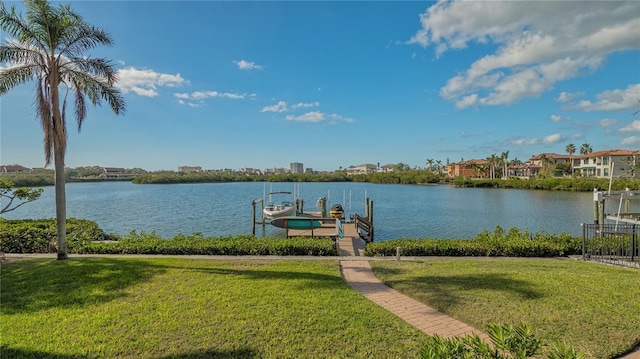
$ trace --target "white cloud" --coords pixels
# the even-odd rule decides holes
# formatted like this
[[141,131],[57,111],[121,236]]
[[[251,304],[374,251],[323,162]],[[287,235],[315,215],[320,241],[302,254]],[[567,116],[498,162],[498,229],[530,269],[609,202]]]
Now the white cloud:
[[640,145],[640,136],[631,136],[626,138],[621,141],[621,144],[626,146],[631,145]]
[[[180,99],[185,99],[189,100],[202,101],[209,98],[217,98],[240,99],[244,99],[247,95],[241,94],[224,92],[224,93],[219,92],[215,91],[195,91],[190,94],[186,93],[175,93],[174,96]],[[199,106],[201,104],[189,103],[190,106],[195,107]],[[182,102],[179,101],[180,104],[185,104],[184,101]]]
[[618,121],[615,119],[603,119],[599,121],[599,125],[602,127],[607,128],[616,125]]
[[261,112],[279,112],[279,113],[288,111],[287,107],[286,102],[282,101],[279,101],[276,105],[266,106],[262,108]]
[[306,108],[312,107],[316,107],[320,106],[320,103],[317,101],[310,103],[301,103],[295,104],[291,106],[291,109]]
[[635,120],[630,124],[619,129],[618,132],[621,133],[640,133],[640,120]]
[[549,135],[543,138],[542,142],[546,144],[552,144],[560,142],[565,140],[565,138],[563,135],[559,134],[551,134],[553,135]]
[[337,114],[332,114],[328,116],[337,121],[343,121],[348,123],[352,123],[356,121],[352,118],[347,117]]
[[630,85],[625,89],[608,90],[596,95],[596,101],[583,100],[571,106],[571,108],[587,111],[602,111],[625,110],[634,108],[638,105],[638,101],[640,94],[640,83]]
[[303,122],[320,122],[324,120],[325,120],[325,114],[321,112],[317,111],[312,111],[314,112],[309,112],[299,116],[294,116],[292,115],[286,116],[286,120],[290,121]]
[[558,122],[565,121],[571,119],[568,117],[566,117],[558,115],[551,115],[550,118],[552,122]]
[[253,62],[249,62],[245,60],[242,60],[238,61],[233,61],[233,63],[237,65],[239,69],[244,70],[259,70],[263,69],[263,67]]
[[567,92],[561,92],[557,98],[555,100],[556,102],[565,103],[571,101],[576,98],[584,95],[584,92],[569,93]]
[[534,145],[539,143],[539,140],[537,139],[518,139],[513,141],[512,140],[512,144],[517,145],[523,145],[521,146],[528,145]]
[[546,136],[541,139],[518,139],[511,142],[513,145],[524,146],[542,144],[553,144],[561,142],[565,140],[565,136],[555,133],[557,134],[553,134]]
[[[496,47],[495,52],[478,59],[465,70],[449,80],[441,90],[441,95],[462,107],[474,105],[493,105],[514,103],[525,97],[537,97],[553,88],[555,83],[597,70],[603,63],[607,56],[614,52],[637,48],[637,30],[640,26],[640,19],[637,15],[637,2],[580,2],[580,7],[571,1],[546,2],[544,7],[535,2],[473,1],[448,1],[439,1],[420,16],[421,27],[408,42],[426,47],[432,46],[438,58],[450,50],[463,49],[473,43]],[[562,93],[556,100],[562,102],[570,101],[576,94]]]
[[149,69],[140,70],[133,67],[128,67],[117,71],[118,79],[116,85],[124,94],[131,92],[135,93],[138,95],[148,97],[154,97],[158,95],[157,91],[158,87],[174,87],[189,83],[179,74],[172,75],[159,73]]

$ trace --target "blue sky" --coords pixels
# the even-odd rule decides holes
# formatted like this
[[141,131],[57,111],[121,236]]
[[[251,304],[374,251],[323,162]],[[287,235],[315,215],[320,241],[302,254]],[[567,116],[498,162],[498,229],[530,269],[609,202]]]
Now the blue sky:
[[[632,115],[640,106],[640,2],[599,1],[517,2],[490,1],[398,2],[276,2],[70,1],[71,6],[90,23],[111,33],[115,46],[97,48],[89,54],[113,60],[119,72],[119,85],[128,106],[125,115],[114,116],[106,106],[91,109],[79,135],[69,118],[69,142],[65,165],[72,167],[96,165],[155,170],[176,170],[179,165],[201,166],[206,169],[289,167],[289,162],[299,162],[316,170],[331,170],[364,163],[401,163],[425,168],[427,158],[453,162],[509,152],[509,159],[525,160],[542,152],[565,153],[566,144],[589,143],[594,150],[640,148],[640,115]],[[43,167],[42,133],[32,105],[36,84],[27,82],[0,98],[1,163]],[[22,9],[22,3],[6,0],[4,4]]]

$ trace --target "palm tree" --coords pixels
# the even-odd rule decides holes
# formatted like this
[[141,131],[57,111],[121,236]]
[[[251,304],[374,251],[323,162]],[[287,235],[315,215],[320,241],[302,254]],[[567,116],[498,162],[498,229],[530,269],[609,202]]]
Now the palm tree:
[[434,159],[428,159],[427,158],[426,163],[428,166],[429,171],[431,171],[432,173],[433,169]]
[[503,164],[503,169],[504,167],[503,174],[503,178],[506,179],[508,178],[508,161],[509,151],[505,151],[507,152],[502,152],[500,158]]
[[15,87],[34,79],[36,83],[36,94],[34,103],[44,134],[45,167],[49,165],[53,156],[55,176],[56,218],[57,227],[58,259],[67,259],[66,236],[66,200],[64,170],[64,163],[67,144],[66,115],[67,96],[70,91],[75,99],[74,112],[79,131],[87,113],[86,98],[95,106],[105,100],[115,114],[123,113],[125,109],[124,99],[114,85],[117,79],[115,71],[111,63],[106,59],[89,57],[84,52],[99,45],[112,45],[112,40],[109,34],[88,24],[66,4],[55,8],[45,0],[25,0],[26,12],[26,19],[12,7],[10,12],[0,3],[0,28],[13,37],[0,47],[0,61],[10,66],[0,71],[0,96]]
[[442,173],[442,161],[440,160],[436,160],[436,164],[438,173],[440,176]]
[[572,143],[570,144],[568,144],[565,148],[566,153],[569,155],[570,159],[572,174],[573,176],[573,162],[572,155],[576,152],[576,148],[574,144]]
[[491,179],[495,178],[495,169],[496,165],[500,162],[500,158],[494,153],[486,159],[488,161],[490,168],[490,177]]
[[580,149],[580,154],[583,155],[588,154],[593,152],[593,150],[591,146],[587,143],[583,143]]

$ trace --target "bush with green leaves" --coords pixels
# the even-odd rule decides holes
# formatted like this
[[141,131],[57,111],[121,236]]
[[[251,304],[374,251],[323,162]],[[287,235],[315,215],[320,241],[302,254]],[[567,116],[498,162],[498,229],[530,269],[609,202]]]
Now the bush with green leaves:
[[[142,232],[138,234],[134,231],[123,237],[105,234],[94,221],[69,218],[67,222],[68,252],[82,254],[155,254],[178,255],[291,255],[336,256],[337,252],[334,242],[330,239],[304,238],[257,238],[252,235],[242,235],[207,238],[198,233],[187,235],[180,234],[166,240],[154,232],[148,233]],[[0,248],[3,253],[55,253],[57,248],[56,243],[56,225],[54,219],[32,219],[8,220],[0,218]]]
[[149,233],[132,231],[132,232],[116,241],[86,243],[82,246],[75,248],[74,252],[79,253],[126,254],[154,254],[177,255],[283,255],[336,256],[337,252],[334,242],[329,238],[322,239],[302,237],[296,238],[257,238],[252,235],[225,236],[213,238],[204,237],[198,233],[186,236],[181,234],[169,239],[163,239],[154,232]]
[[582,254],[582,239],[565,233],[557,235],[551,234],[545,232],[531,233],[526,229],[511,228],[507,233],[498,225],[492,233],[485,230],[472,239],[397,239],[389,241],[370,243],[365,246],[365,256],[392,256],[396,254],[396,249],[400,246],[402,255],[409,256],[497,256],[520,257],[558,257]]
[[[57,244],[57,227],[54,219],[23,219],[9,220],[0,218],[0,250],[4,253],[51,253],[56,252]],[[109,238],[99,227],[96,222],[83,219],[68,218],[66,223],[67,239],[67,243],[69,250],[80,247],[88,243],[98,240],[103,240]]]
[[[419,354],[422,359],[501,359],[525,359],[540,355],[544,347],[542,341],[536,338],[535,334],[530,326],[523,324],[515,326],[490,323],[487,332],[492,344],[486,342],[477,335],[468,335],[461,337],[444,338],[437,335],[431,336]],[[545,356],[549,359],[584,359],[584,354],[578,353],[570,346],[565,343],[556,342]]]

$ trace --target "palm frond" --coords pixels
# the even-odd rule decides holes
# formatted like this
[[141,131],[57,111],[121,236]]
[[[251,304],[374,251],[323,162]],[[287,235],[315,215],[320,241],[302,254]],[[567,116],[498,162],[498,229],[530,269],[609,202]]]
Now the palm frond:
[[0,47],[0,61],[12,64],[31,64],[40,62],[44,54],[39,49],[31,45],[10,40],[8,40],[6,45]]
[[11,8],[11,12],[7,11],[3,3],[0,3],[0,28],[7,32],[12,36],[17,38],[19,41],[36,45],[41,48],[45,47],[41,39],[34,30],[34,28],[20,15],[16,13],[14,5]]
[[84,93],[83,94],[82,87],[77,83],[74,84],[75,94],[75,115],[77,123],[78,132],[80,132],[82,124],[86,116],[87,111]]
[[111,62],[103,58],[73,58],[61,65],[61,72],[65,73],[68,71],[80,71],[89,73],[94,76],[97,77],[105,78],[110,85],[113,85],[117,79],[116,73]]
[[36,76],[36,66],[24,65],[3,69],[0,73],[0,96],[6,93],[11,89],[32,79]]
[[71,57],[76,57],[82,54],[86,51],[95,47],[98,45],[102,45],[111,46],[113,43],[111,36],[102,29],[90,26],[83,22],[78,25],[74,32],[67,38],[63,38],[59,52]]
[[113,87],[105,77],[93,76],[89,73],[73,69],[67,68],[64,74],[65,80],[72,83],[84,93],[94,106],[101,105],[102,100],[106,101],[109,105],[112,111],[117,115],[125,112],[125,102],[119,90]]
[[37,84],[36,98],[35,103],[43,132],[43,141],[45,157],[45,167],[50,164],[53,151],[53,147],[54,135],[51,108],[47,87],[43,86],[43,82],[41,79]]

